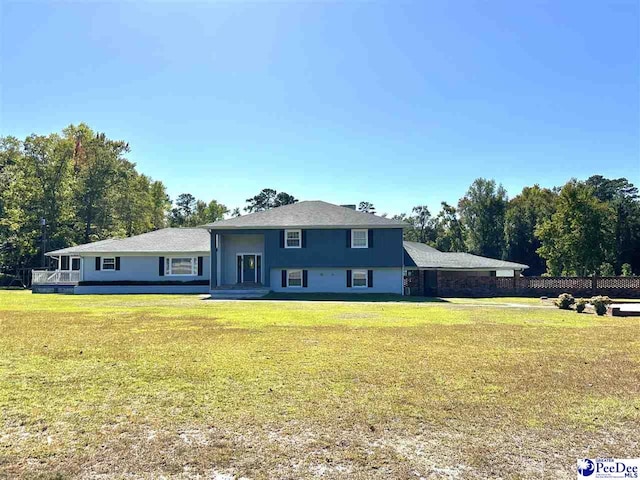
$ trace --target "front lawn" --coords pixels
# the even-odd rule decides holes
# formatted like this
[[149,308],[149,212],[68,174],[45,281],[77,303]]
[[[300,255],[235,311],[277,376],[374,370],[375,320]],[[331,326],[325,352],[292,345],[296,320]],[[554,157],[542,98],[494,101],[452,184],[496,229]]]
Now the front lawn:
[[381,303],[251,301],[222,302],[202,300],[197,296],[89,296],[33,295],[28,292],[0,291],[0,476],[32,478],[167,476],[218,478],[417,478],[423,477],[462,478],[574,478],[577,457],[640,457],[640,319],[601,317],[518,303],[517,299],[457,300],[428,303]]

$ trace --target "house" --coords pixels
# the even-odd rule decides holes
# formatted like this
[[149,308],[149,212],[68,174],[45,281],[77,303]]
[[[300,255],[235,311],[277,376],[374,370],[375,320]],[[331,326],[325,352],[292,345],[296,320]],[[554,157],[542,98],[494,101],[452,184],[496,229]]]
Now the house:
[[304,201],[298,203],[216,222],[205,226],[211,234],[211,261],[211,290],[227,285],[242,284],[260,284],[264,289],[279,292],[288,291],[353,293],[358,292],[403,294],[403,229],[406,225],[398,221],[319,201]]
[[47,272],[35,271],[33,278],[34,292],[105,293],[209,293],[214,297],[260,297],[270,292],[385,293],[427,295],[439,294],[439,281],[444,286],[456,279],[472,276],[495,277],[500,270],[519,272],[527,266],[463,253],[444,253],[422,244],[403,241],[403,229],[407,225],[399,221],[357,211],[354,206],[340,206],[320,201],[305,201],[216,222],[198,228],[168,228],[128,238],[106,240],[46,253],[56,261],[56,270]]
[[208,232],[200,228],[167,228],[123,239],[110,239],[63,249],[46,253],[54,260],[56,267],[54,271],[33,271],[32,288],[34,292],[43,293],[51,292],[84,294],[103,293],[207,293],[209,289],[209,271],[210,257]]

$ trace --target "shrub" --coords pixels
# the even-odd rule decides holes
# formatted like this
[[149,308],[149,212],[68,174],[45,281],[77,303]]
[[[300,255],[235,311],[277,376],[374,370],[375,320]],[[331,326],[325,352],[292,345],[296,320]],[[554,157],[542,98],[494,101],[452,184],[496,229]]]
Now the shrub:
[[605,314],[607,310],[607,306],[612,303],[611,299],[607,296],[595,296],[590,299],[590,303],[594,306],[596,313],[601,316]]
[[576,306],[576,311],[577,313],[581,313],[585,310],[586,304],[589,302],[585,299],[581,299],[578,299],[575,304]]
[[610,277],[615,276],[615,270],[612,264],[608,263],[602,263],[599,269],[599,272],[600,276]]
[[621,270],[622,276],[629,277],[629,276],[633,276],[633,274],[631,266],[629,263],[626,263],[621,266]]
[[572,295],[567,293],[562,293],[564,294],[559,295],[555,302],[554,302],[556,306],[560,309],[562,309],[569,310],[571,306],[575,303],[575,299]]

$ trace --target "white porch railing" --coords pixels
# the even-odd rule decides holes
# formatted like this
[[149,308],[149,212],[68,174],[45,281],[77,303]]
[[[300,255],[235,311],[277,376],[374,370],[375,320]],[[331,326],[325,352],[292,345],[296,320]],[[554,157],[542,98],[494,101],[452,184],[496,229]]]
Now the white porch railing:
[[80,280],[80,271],[42,271],[32,270],[32,285],[76,285]]

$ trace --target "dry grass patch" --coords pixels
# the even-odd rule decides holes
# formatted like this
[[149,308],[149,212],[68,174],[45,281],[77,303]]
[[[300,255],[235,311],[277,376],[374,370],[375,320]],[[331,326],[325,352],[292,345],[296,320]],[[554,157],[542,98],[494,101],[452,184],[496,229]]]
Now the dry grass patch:
[[545,478],[574,477],[575,458],[582,456],[640,456],[636,426],[640,421],[640,359],[638,355],[639,319],[600,318],[556,310],[439,303],[413,304],[306,302],[207,302],[193,296],[59,296],[0,291],[0,407],[4,414],[0,430],[0,471],[8,477],[76,477],[175,476],[181,478],[222,475],[255,478],[409,478],[528,477],[544,472]]

